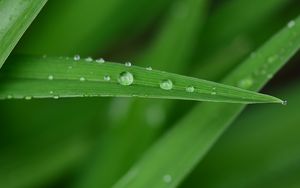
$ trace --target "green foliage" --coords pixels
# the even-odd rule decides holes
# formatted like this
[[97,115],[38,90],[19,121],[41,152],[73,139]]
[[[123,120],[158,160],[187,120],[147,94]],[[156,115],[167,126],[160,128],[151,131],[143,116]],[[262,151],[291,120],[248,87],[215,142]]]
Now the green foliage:
[[[297,110],[299,89],[297,75],[298,65],[292,63],[275,75],[300,47],[300,18],[290,21],[300,12],[298,0],[227,0],[130,0],[126,1],[120,0],[51,0],[42,8],[47,1],[17,0],[0,0],[0,115],[0,187],[12,188],[25,187],[173,187],[284,187],[299,187],[299,174],[298,119]],[[289,105],[253,105],[239,117],[238,116],[248,103],[286,103],[279,99],[268,95],[255,93],[271,80],[263,92],[277,95],[289,101]],[[95,57],[98,59],[78,58],[75,54],[85,57]],[[294,63],[300,58],[295,56]],[[106,63],[101,57],[108,59]]]

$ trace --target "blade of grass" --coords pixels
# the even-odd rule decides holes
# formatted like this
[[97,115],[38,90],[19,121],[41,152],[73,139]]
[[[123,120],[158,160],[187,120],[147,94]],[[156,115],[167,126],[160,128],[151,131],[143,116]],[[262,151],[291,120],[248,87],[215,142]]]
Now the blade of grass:
[[[184,118],[152,147],[148,151],[142,159],[135,165],[131,169],[120,181],[116,183],[114,187],[144,187],[150,184],[154,187],[176,187],[191,170],[203,157],[222,133],[238,115],[244,109],[245,105],[231,105],[202,103],[197,106]],[[224,79],[223,83],[235,85],[240,82],[246,80],[251,80],[251,84],[248,85],[248,89],[256,91],[262,88],[271,77],[275,73],[296,53],[300,46],[300,17],[295,21],[289,22],[288,26],[284,28],[264,45],[254,54]]]
[[[242,103],[283,103],[280,99],[270,96],[234,87],[194,78],[179,75],[155,70],[148,70],[144,68],[113,63],[106,63],[88,62],[85,60],[76,61],[72,59],[42,58],[38,58],[19,56],[10,59],[10,63],[4,67],[1,73],[2,78],[1,85],[0,99],[15,98],[24,98],[29,99],[33,98],[66,97],[101,96],[139,97],[152,98],[180,99],[204,101]],[[186,88],[193,85],[194,92],[187,92]]]
[[[300,128],[298,125],[300,121],[300,117],[294,114],[298,114],[300,102],[298,101],[300,88],[297,82],[292,85],[280,87],[280,92],[275,92],[280,96],[286,96],[289,101],[289,105],[285,108],[267,106],[263,106],[253,109],[247,109],[226,132],[203,160],[184,183],[180,187],[190,187],[196,184],[200,187],[208,187],[212,188],[223,187],[277,187],[278,183],[282,185],[282,181],[287,184],[285,180],[289,180],[289,175],[300,178],[300,174],[294,174],[293,169],[300,170],[299,166],[300,158],[300,150],[298,144],[300,140],[299,134]],[[284,177],[286,173],[288,177]]]
[[[159,111],[151,114],[157,114],[161,117],[169,110],[171,101],[162,100],[150,101],[141,100],[129,101],[124,101],[124,99],[116,99],[112,102],[111,107],[115,113],[111,115],[113,120],[109,126],[107,131],[102,133],[100,137],[105,139],[101,140],[93,157],[95,161],[89,162],[83,171],[82,169],[76,187],[111,187],[128,169],[146,148],[150,145],[165,123],[162,118],[155,118],[157,120],[149,123],[148,118],[144,118],[143,113],[151,109],[159,107]],[[171,71],[183,73],[187,68],[191,61],[187,61],[191,55],[196,44],[195,38],[198,34],[203,22],[206,11],[207,0],[180,0],[173,3],[165,19],[162,23],[162,27],[154,38],[154,40],[137,61],[146,66],[150,66]],[[121,106],[125,113],[119,112],[115,112],[116,104],[125,104]],[[174,54],[174,50],[179,52]],[[117,150],[110,148],[118,148]]]
[[28,1],[20,0],[2,0],[0,3],[0,16],[1,20],[0,25],[0,69],[3,64],[19,40],[25,31],[48,0],[26,0]]

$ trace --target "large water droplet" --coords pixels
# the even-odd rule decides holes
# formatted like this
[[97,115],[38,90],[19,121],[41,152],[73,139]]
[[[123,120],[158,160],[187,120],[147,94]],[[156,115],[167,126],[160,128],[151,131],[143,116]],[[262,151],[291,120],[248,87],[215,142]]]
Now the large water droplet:
[[110,81],[111,79],[109,75],[105,75],[103,79],[106,81]]
[[166,183],[170,183],[172,180],[172,176],[168,174],[167,174],[163,176],[163,181]]
[[246,89],[250,88],[253,84],[253,79],[249,77],[250,78],[247,78],[243,79],[238,82],[238,87],[245,89]]
[[131,85],[133,83],[134,79],[133,75],[129,72],[125,71],[121,73],[120,74],[118,80],[118,82],[122,85]]
[[173,87],[173,82],[170,80],[169,79],[161,81],[160,86],[161,89],[167,90],[171,90]]
[[132,66],[131,62],[125,62],[125,66],[130,67]]
[[190,86],[186,88],[186,91],[191,93],[194,92],[195,88],[192,86]]
[[53,75],[49,75],[48,78],[48,80],[53,80],[54,76],[53,78]]
[[80,55],[76,54],[78,55],[75,55],[73,59],[76,61],[79,61],[80,59]]
[[295,25],[295,21],[294,20],[290,20],[292,21],[288,22],[288,26],[287,24],[288,28],[293,28]]

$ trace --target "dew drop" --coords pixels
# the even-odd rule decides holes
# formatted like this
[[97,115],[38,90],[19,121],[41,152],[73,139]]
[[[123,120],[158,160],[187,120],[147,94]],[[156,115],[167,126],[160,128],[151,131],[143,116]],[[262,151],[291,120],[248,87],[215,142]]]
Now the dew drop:
[[80,80],[81,81],[85,81],[85,78],[84,77],[80,77],[79,81]]
[[54,92],[52,90],[48,93],[53,94]]
[[104,78],[105,81],[110,81],[111,79],[109,75],[105,75]]
[[191,93],[194,92],[195,88],[192,86],[190,86],[186,88],[186,91]]
[[25,96],[25,100],[31,100],[33,98],[30,96]]
[[145,68],[147,69],[145,70],[147,70],[151,71],[152,69],[152,67],[150,66]]
[[218,93],[214,91],[210,93],[212,94],[210,95],[216,95]]
[[160,86],[161,89],[167,90],[171,90],[173,88],[173,84],[171,80],[168,79],[166,80],[161,81]]
[[286,101],[285,99],[283,102],[282,100],[282,105],[287,105],[288,103],[287,99]]
[[95,62],[100,63],[104,63],[106,61],[102,58],[100,58],[95,60],[97,61]]
[[7,95],[7,99],[12,99],[14,97],[11,95]]
[[127,67],[131,67],[132,66],[131,62],[125,62],[125,66]]
[[55,99],[59,99],[59,96],[58,95],[54,95],[53,98]]
[[68,66],[68,69],[72,69],[73,67],[72,66]]
[[87,57],[85,60],[85,61],[90,62],[94,61],[93,60],[92,57]]
[[247,78],[240,80],[238,83],[238,87],[245,89],[246,89],[250,88],[253,84],[253,79],[251,78]]
[[80,55],[75,55],[73,59],[76,61],[79,61],[80,59]]
[[129,72],[125,71],[123,72],[121,72],[119,76],[118,81],[121,85],[131,85],[133,83],[134,79],[133,75]]
[[49,75],[48,78],[48,80],[53,80],[54,76],[53,78],[53,75]]
[[168,174],[167,174],[163,176],[163,181],[166,183],[170,183],[172,180],[172,176]]
[[295,25],[295,21],[294,20],[290,20],[292,21],[288,22],[288,26],[287,24],[288,28],[293,28]]

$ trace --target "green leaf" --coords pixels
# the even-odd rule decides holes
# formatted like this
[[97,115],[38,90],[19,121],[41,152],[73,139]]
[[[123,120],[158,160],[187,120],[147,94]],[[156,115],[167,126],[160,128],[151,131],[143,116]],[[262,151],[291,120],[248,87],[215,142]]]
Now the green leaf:
[[[201,159],[213,145],[218,138],[243,109],[246,105],[231,104],[216,104],[202,103],[197,106],[172,129],[147,151],[144,157],[135,165],[131,169],[114,187],[146,187],[151,183],[151,187],[176,187],[183,179]],[[300,46],[300,17],[295,21],[289,22],[287,26],[272,38],[255,53],[251,56],[231,73],[222,83],[235,85],[239,82],[244,80],[250,79],[254,82],[248,85],[248,89],[257,91],[263,87],[267,82],[296,52]]]
[[[97,63],[96,61],[82,60],[77,61],[69,58],[65,59],[55,58],[37,58],[21,56],[11,58],[9,64],[5,66],[1,74],[2,80],[1,84],[0,99],[14,98],[18,99],[23,98],[29,99],[33,98],[66,97],[103,96],[134,97],[133,96],[149,98],[155,98],[178,99],[204,101],[239,103],[283,103],[280,99],[266,95],[257,93],[234,87],[195,78],[159,71],[133,66],[129,66],[113,63]],[[192,87],[193,92],[186,92],[188,87]]]
[[46,0],[2,0],[0,3],[0,16],[1,20],[0,25],[0,69],[3,64],[25,31],[34,19],[44,5],[48,1]]

